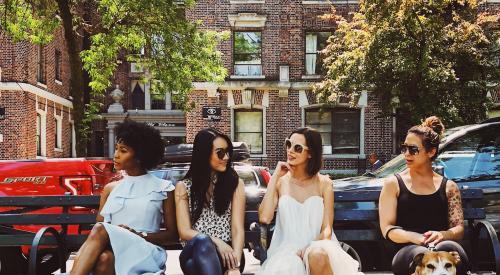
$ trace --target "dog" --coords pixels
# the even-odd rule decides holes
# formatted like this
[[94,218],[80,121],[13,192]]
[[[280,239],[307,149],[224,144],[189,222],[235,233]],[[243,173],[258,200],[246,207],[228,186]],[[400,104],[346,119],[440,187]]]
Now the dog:
[[460,262],[460,257],[458,252],[454,251],[450,252],[438,251],[429,251],[427,252],[418,254],[413,258],[412,266],[415,267],[415,271],[412,275],[456,275],[456,267]]

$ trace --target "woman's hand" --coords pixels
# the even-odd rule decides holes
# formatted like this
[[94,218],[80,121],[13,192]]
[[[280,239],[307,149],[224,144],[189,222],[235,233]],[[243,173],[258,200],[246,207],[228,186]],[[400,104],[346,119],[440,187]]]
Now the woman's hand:
[[220,241],[216,243],[217,250],[223,261],[223,265],[228,269],[234,269],[238,267],[239,267],[239,262],[238,264],[237,256],[233,248],[226,243],[222,241]]
[[276,168],[272,176],[277,178],[278,179],[285,175],[287,172],[291,170],[291,167],[287,162],[279,161],[277,164]]
[[296,252],[297,256],[299,256],[302,260],[303,258],[306,250],[309,246],[310,245],[303,247],[304,248],[300,249]]
[[427,245],[434,246],[440,242],[444,240],[444,236],[442,232],[438,231],[428,231],[423,234],[424,238],[423,244]]

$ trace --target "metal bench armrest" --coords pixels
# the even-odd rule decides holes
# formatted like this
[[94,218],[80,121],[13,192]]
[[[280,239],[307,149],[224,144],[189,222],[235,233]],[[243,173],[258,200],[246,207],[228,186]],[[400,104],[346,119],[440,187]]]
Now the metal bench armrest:
[[[493,250],[493,254],[495,258],[495,269],[497,274],[500,274],[500,245],[498,237],[495,230],[493,226],[489,221],[485,220],[476,221],[473,227],[474,229],[472,243],[473,252],[473,256],[477,254],[479,247],[478,248],[480,234],[482,229],[486,229],[487,234],[491,243]],[[475,266],[475,261],[474,264]]]
[[53,235],[57,241],[59,262],[62,273],[66,271],[66,249],[64,241],[58,231],[52,227],[44,227],[39,230],[36,234],[33,240],[30,253],[29,260],[29,275],[35,275],[38,273],[36,272],[38,253],[38,248],[43,237],[48,233]]

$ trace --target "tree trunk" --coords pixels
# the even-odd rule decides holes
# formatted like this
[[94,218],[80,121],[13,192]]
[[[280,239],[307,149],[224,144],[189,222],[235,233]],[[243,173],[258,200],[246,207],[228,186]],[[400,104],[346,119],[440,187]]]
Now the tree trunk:
[[81,47],[79,43],[77,34],[73,27],[73,15],[71,12],[70,5],[68,0],[56,0],[58,5],[62,22],[69,60],[70,68],[70,94],[72,98],[73,108],[72,117],[75,125],[76,141],[76,152],[78,157],[86,156],[86,142],[84,139],[83,131],[84,129],[82,121],[84,117],[84,108],[83,99],[84,81],[82,73],[83,71],[83,65],[80,57]]

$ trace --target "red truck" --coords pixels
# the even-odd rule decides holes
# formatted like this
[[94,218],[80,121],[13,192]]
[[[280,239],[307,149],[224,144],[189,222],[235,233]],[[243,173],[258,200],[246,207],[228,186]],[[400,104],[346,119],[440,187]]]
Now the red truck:
[[[4,160],[0,161],[0,196],[26,196],[49,195],[99,195],[105,185],[117,177],[113,169],[113,163],[111,159],[97,158],[78,158],[62,159],[26,160]],[[8,248],[4,247],[0,249],[0,267],[2,262],[10,262],[15,261],[24,266],[23,259],[26,259],[25,255],[28,255],[29,247],[18,247]],[[43,210],[34,211],[29,213],[61,213],[63,209],[55,207]],[[42,227],[38,226],[16,226],[15,228],[34,232],[36,232]],[[67,233],[78,232],[78,226],[69,226]],[[94,211],[86,208],[79,208],[75,207],[69,211]],[[48,250],[46,257],[48,266],[53,259]],[[2,211],[9,210],[3,207]],[[0,270],[0,275],[4,274]]]

